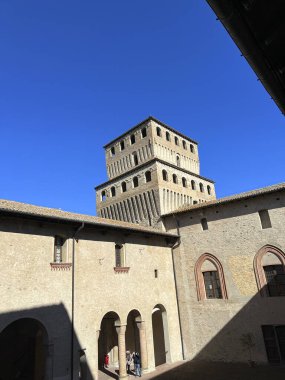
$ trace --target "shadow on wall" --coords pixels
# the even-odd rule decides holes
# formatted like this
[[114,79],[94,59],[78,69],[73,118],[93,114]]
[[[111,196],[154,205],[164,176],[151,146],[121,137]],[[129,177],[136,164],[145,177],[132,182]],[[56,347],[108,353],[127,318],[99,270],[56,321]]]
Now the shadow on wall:
[[[21,310],[0,314],[0,380],[51,380],[56,378],[65,379],[72,379],[71,372],[71,368],[77,368],[73,375],[74,380],[94,380],[89,369],[84,350],[80,345],[75,333],[72,329],[72,323],[64,306],[61,304],[43,307]],[[74,342],[73,357],[73,364],[71,357],[71,339],[72,333]]]
[[[213,380],[241,380],[267,380],[271,378],[284,380],[285,376],[285,298],[281,296],[260,296],[267,293],[270,286],[275,286],[275,283],[270,283],[264,287],[222,327],[218,333],[204,346],[192,360],[183,363],[177,367],[168,370],[151,378],[159,380],[175,379],[184,380],[205,380],[209,378]],[[194,307],[197,320],[194,323],[196,340],[200,334],[204,337],[207,330],[211,331],[214,326],[222,326],[224,318],[229,318],[233,311],[230,300],[214,299],[208,299],[198,302]],[[191,338],[191,328],[189,324],[188,328]],[[263,361],[267,357],[268,363]],[[188,326],[184,325],[184,330]]]

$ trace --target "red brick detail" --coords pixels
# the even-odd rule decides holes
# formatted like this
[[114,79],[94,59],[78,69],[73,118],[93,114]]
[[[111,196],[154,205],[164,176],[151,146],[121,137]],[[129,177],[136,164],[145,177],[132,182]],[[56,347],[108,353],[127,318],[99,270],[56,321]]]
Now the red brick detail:
[[270,245],[266,245],[260,249],[257,253],[254,258],[254,270],[258,289],[262,297],[267,297],[268,295],[267,284],[265,274],[262,263],[262,260],[265,254],[269,252],[275,254],[280,260],[285,269],[285,256],[284,252],[276,247]]
[[69,271],[71,269],[72,265],[72,263],[50,263],[51,269],[53,271]]
[[128,273],[130,268],[131,267],[114,267],[115,274],[116,273]]
[[204,254],[200,256],[195,265],[195,275],[197,294],[198,301],[204,300],[206,299],[206,295],[203,275],[202,272],[202,266],[205,260],[209,260],[212,264],[213,263],[216,268],[218,272],[221,287],[222,297],[224,299],[228,299],[223,269],[222,265],[218,259],[213,255],[209,253],[204,253]]

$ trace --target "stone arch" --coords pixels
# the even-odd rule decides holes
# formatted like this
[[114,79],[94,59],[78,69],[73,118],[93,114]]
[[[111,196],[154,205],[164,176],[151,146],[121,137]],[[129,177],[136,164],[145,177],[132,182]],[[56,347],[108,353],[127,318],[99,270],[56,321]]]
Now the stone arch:
[[1,368],[1,378],[7,379],[18,378],[26,378],[31,380],[35,380],[47,378],[49,376],[48,351],[48,334],[46,328],[39,320],[32,318],[22,318],[14,320],[1,331],[0,336]]
[[168,181],[168,174],[166,170],[164,168],[162,171],[163,180],[166,181]]
[[216,269],[220,283],[221,293],[222,297],[220,298],[226,299],[228,298],[227,293],[225,281],[223,268],[221,262],[213,255],[209,253],[205,253],[196,261],[194,272],[195,270],[195,276],[197,293],[197,297],[199,301],[207,298],[206,295],[204,279],[203,275],[202,266],[203,265],[205,261],[209,261]]
[[131,353],[134,352],[140,352],[140,345],[139,328],[138,323],[142,321],[141,313],[136,309],[132,309],[128,314],[127,318],[126,339],[126,349],[130,351]]
[[285,256],[284,252],[280,249],[274,246],[270,245],[265,245],[257,252],[254,258],[254,264],[253,262],[254,269],[257,285],[259,292],[262,297],[270,296],[267,284],[267,281],[265,273],[263,266],[263,260],[268,253],[272,253],[279,261],[283,268],[283,272],[285,273]]
[[196,184],[194,180],[191,180],[191,186],[192,190],[196,190]]
[[101,320],[100,326],[100,330],[98,340],[98,368],[101,369],[103,368],[104,359],[104,355],[107,354],[109,355],[110,366],[114,367],[119,365],[118,339],[118,335],[116,329],[116,327],[121,325],[121,320],[118,314],[114,311],[110,311],[105,314]]
[[165,308],[162,304],[157,304],[152,311],[152,317],[153,339],[154,351],[155,367],[164,363],[170,363],[171,361],[170,343],[169,338],[168,325],[167,316],[167,312]]

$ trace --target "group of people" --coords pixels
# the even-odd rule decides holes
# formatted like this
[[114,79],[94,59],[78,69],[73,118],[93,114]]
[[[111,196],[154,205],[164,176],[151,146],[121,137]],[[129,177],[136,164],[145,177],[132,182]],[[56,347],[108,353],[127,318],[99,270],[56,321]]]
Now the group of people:
[[131,373],[130,367],[131,367],[132,362],[134,365],[135,376],[137,376],[141,377],[141,361],[140,356],[138,352],[133,352],[133,354],[130,353],[130,351],[126,351],[126,361],[127,373]]

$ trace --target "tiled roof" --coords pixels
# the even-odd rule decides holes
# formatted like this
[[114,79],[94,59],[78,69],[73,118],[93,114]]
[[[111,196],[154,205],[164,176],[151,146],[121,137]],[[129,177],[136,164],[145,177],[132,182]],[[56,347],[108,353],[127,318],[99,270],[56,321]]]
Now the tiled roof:
[[185,205],[174,211],[165,214],[161,217],[165,216],[182,213],[198,209],[202,209],[219,205],[236,201],[243,200],[261,195],[279,191],[281,190],[285,190],[285,182],[282,183],[246,192],[241,193],[226,197],[214,200],[208,201],[207,202],[193,205]]
[[158,229],[151,227],[147,227],[141,226],[137,224],[103,218],[98,217],[89,215],[73,213],[51,208],[37,206],[24,203],[0,199],[0,214],[7,213],[13,215],[19,215],[29,217],[34,217],[45,218],[55,220],[59,220],[65,222],[76,222],[89,224],[97,226],[121,229],[166,236],[172,237],[170,236],[176,237],[176,235],[168,233]]

